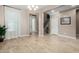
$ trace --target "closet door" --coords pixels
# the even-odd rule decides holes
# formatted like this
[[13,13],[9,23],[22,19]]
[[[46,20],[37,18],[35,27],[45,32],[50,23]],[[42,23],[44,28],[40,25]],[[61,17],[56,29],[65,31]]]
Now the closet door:
[[8,7],[5,7],[5,22],[6,26],[8,29],[7,28],[6,38],[8,38],[9,39],[18,37],[20,34],[20,18],[21,20],[20,15],[20,11],[16,9]]

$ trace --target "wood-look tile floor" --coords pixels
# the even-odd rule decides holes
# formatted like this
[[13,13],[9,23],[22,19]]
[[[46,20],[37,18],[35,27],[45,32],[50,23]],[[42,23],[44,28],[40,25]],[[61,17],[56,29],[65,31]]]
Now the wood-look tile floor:
[[34,36],[28,37],[16,38],[18,39],[5,40],[4,42],[0,43],[0,52],[6,53],[10,52],[8,53],[23,53],[21,52],[25,53],[23,52],[28,53],[50,53],[61,52],[62,53],[67,52],[65,53],[73,52],[77,52],[78,54],[79,50],[79,40],[77,39],[78,40],[70,39],[66,38],[53,35],[54,36],[48,36],[40,37]]

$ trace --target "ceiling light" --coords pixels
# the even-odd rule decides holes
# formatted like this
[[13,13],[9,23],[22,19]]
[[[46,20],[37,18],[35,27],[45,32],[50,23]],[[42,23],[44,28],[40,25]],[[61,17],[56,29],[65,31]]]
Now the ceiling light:
[[31,10],[33,9],[29,6],[27,6],[29,10]]
[[30,10],[34,10],[34,11],[38,9],[38,6],[34,5],[29,5],[28,8]]

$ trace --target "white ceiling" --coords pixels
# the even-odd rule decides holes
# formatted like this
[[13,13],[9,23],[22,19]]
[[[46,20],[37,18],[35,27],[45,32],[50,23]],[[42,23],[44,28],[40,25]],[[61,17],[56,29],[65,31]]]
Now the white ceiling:
[[75,6],[69,5],[63,5],[55,9],[55,11],[61,11],[59,12],[67,10],[74,8],[78,7],[77,6],[76,4]]
[[[78,8],[79,6],[77,5],[74,6],[70,5],[62,5],[58,7],[47,12],[47,13],[53,15],[51,14],[57,12],[61,12],[71,9]],[[52,12],[53,11],[55,12]]]
[[[20,9],[25,9],[23,10],[28,9],[27,6],[29,5],[10,5],[8,6]],[[38,5],[39,8],[37,9],[41,9],[49,5]]]
[[[38,7],[38,10],[42,9],[40,10],[48,9],[46,10],[50,9],[49,10],[48,12],[52,10],[54,9],[52,9],[54,6],[55,9],[53,10],[58,11],[62,11],[73,8],[76,6],[68,5],[38,5],[39,9]],[[20,9],[24,10],[28,10],[28,6],[27,8],[28,5],[8,5],[8,6]]]

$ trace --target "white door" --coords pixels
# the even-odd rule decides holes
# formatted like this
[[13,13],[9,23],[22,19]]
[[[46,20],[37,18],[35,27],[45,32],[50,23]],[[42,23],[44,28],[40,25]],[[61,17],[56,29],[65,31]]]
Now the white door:
[[17,37],[20,35],[20,18],[21,20],[20,15],[20,11],[19,10],[7,7],[5,7],[5,22],[6,26],[8,29],[7,28],[6,38],[11,38],[9,39]]

